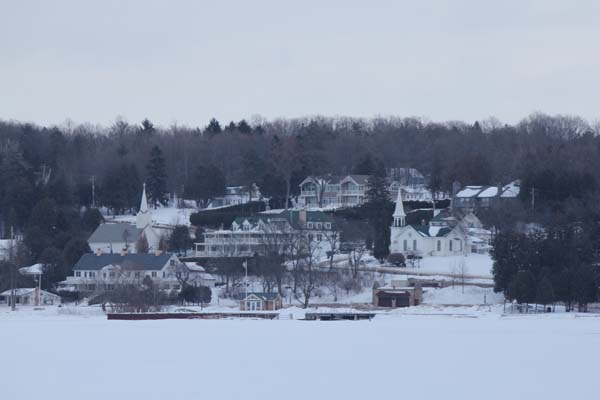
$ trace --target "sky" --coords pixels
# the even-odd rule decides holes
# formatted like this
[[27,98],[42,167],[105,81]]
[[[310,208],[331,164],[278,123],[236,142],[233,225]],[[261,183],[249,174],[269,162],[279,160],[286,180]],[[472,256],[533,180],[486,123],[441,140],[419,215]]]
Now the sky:
[[421,117],[436,121],[461,120],[471,122],[493,116],[507,123],[514,123],[533,112],[578,115],[595,122],[599,117],[597,96],[600,91],[600,1],[534,0],[312,1],[199,1],[162,1],[0,0],[0,119],[51,125],[71,122],[110,125],[119,116],[135,124],[146,117],[158,125],[205,126],[212,116],[223,122],[240,119],[294,117],[318,115],[364,117],[384,116]]

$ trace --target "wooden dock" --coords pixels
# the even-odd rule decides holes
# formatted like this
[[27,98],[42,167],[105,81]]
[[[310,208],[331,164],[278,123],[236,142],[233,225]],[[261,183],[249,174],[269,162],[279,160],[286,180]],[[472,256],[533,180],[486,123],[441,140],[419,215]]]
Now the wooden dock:
[[364,313],[342,312],[316,312],[312,313],[306,313],[304,319],[307,320],[337,321],[342,320],[369,320],[373,319],[377,315],[374,313]]
[[187,313],[111,313],[107,314],[107,320],[153,320],[176,319],[215,319],[238,318],[267,319],[278,319],[280,314],[274,313],[254,312],[250,313],[246,312],[234,312],[230,313],[222,312],[193,312]]

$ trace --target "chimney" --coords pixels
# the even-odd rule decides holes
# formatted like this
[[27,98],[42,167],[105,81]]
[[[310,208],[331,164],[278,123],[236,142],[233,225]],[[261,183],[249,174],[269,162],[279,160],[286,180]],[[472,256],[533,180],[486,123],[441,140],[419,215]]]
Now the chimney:
[[154,255],[157,257],[161,255],[162,254],[162,250],[158,249],[156,251],[155,249]]
[[500,183],[498,183],[497,186],[497,197],[500,197],[502,193],[503,189],[503,185]]
[[299,211],[299,222],[302,227],[304,227],[306,226],[307,218],[307,212],[304,208]]
[[102,255],[102,250],[101,248],[97,248],[95,252],[95,255],[98,256]]

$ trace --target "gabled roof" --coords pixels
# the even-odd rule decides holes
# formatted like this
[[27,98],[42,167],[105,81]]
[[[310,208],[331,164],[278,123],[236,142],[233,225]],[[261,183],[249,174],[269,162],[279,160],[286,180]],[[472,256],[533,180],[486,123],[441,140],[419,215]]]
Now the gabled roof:
[[445,237],[454,229],[447,227],[438,227],[426,225],[409,225],[414,229],[420,234],[425,237]]
[[505,198],[518,197],[520,190],[520,181],[517,180],[499,188],[498,186],[483,186],[479,185],[475,186],[467,186],[458,192],[456,193],[456,197],[463,198],[487,198],[499,196]]
[[359,185],[366,185],[369,177],[369,175],[358,175],[355,174],[351,175],[347,175],[340,183],[345,181],[352,180]]
[[86,253],[79,259],[72,270],[99,270],[109,265],[119,265],[125,269],[138,270],[161,270],[173,255],[172,253],[162,253],[158,255],[152,254],[141,253],[121,255],[122,254],[102,254],[98,255],[89,253]]
[[[98,227],[87,241],[90,243],[124,242],[134,243],[142,233],[143,229],[140,229],[133,225],[128,223],[105,223],[98,226]],[[114,250],[120,250],[119,248]]]
[[[36,288],[17,288],[14,293],[18,296],[24,296],[35,293]],[[48,296],[61,297],[53,293],[43,290],[42,289],[39,293],[45,296]],[[11,290],[12,289],[8,289],[0,294],[0,296],[10,296],[12,295]]]
[[243,297],[244,300],[253,295],[259,298],[264,301],[268,301],[275,300],[279,297],[280,297],[278,293],[274,293],[254,292],[249,292],[247,297]]

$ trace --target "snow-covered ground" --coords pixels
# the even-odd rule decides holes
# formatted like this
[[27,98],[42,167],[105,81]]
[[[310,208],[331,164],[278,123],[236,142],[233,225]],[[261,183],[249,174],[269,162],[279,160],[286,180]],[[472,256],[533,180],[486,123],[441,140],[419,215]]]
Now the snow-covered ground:
[[[196,212],[198,209],[191,208],[161,207],[156,209],[151,209],[152,217],[152,221],[155,223],[165,225],[190,225],[190,215]],[[121,215],[114,217],[105,216],[106,221],[114,221],[135,223],[135,214],[131,215]]]
[[494,293],[492,288],[483,288],[475,286],[463,286],[457,285],[453,287],[440,288],[424,288],[423,299],[424,304],[462,305],[500,304],[504,302],[504,297],[502,293]]
[[0,384],[3,398],[14,400],[39,398],[52,399],[191,399],[195,398],[226,399],[252,398],[292,400],[314,398],[352,399],[393,398],[460,399],[592,399],[597,396],[596,367],[600,337],[600,318],[578,314],[535,315],[502,317],[499,313],[470,311],[439,315],[415,315],[422,308],[414,307],[411,314],[400,309],[369,321],[215,320],[110,321],[93,313],[57,313],[20,310],[16,313],[0,312],[0,342],[4,361],[0,370]]

